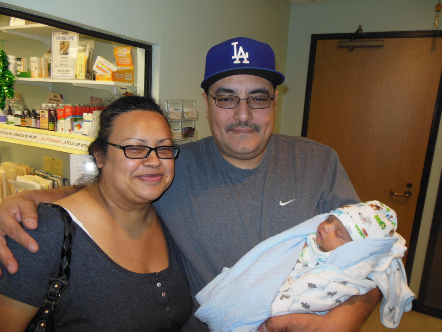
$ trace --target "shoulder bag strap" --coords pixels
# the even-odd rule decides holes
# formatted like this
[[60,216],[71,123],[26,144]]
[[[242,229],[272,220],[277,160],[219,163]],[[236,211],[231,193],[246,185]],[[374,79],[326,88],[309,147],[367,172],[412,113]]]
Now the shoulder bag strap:
[[47,203],[46,205],[58,211],[64,223],[64,238],[61,252],[61,256],[59,266],[51,275],[49,282],[49,288],[44,305],[39,310],[28,326],[25,332],[54,332],[54,313],[55,307],[58,302],[61,295],[68,286],[70,273],[70,266],[72,242],[75,232],[75,225],[70,215],[65,209],[58,205]]

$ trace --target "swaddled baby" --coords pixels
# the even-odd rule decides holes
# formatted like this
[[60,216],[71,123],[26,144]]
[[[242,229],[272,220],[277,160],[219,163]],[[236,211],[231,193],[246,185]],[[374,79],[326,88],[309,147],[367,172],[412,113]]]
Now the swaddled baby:
[[[300,270],[324,264],[332,251],[348,242],[371,238],[391,237],[397,229],[397,217],[395,211],[378,201],[370,201],[370,202],[347,205],[332,211],[325,221],[319,224],[315,233],[309,235],[294,268],[281,287],[272,304],[272,317],[286,311],[307,312],[329,310],[333,307],[340,304],[351,296],[340,294],[339,289],[347,293],[348,289],[331,283],[324,287],[324,297],[307,299],[309,296],[303,292],[303,296],[298,296],[301,294],[299,276]],[[306,285],[311,289],[321,287],[311,279]],[[335,298],[334,305],[330,306]],[[345,287],[345,281],[341,281]]]
[[[397,327],[403,313],[410,310],[414,294],[409,290],[401,258],[406,250],[405,241],[396,231],[397,225],[396,212],[378,201],[371,201],[341,207],[328,214],[317,216],[262,242],[246,254],[231,269],[227,268],[195,296],[201,306],[194,315],[207,324],[211,331],[255,331],[261,323],[270,317],[291,313],[307,313],[326,314],[329,310],[345,301],[353,295],[361,295],[378,286],[384,295],[381,307],[381,320],[384,325],[391,328]],[[296,263],[292,257],[298,257]]]

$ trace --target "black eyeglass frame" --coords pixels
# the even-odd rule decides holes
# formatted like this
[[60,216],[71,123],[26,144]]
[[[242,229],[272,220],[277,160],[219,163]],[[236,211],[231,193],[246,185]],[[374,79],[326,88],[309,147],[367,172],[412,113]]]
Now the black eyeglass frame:
[[[107,144],[123,150],[125,157],[129,159],[145,159],[149,157],[152,151],[155,151],[156,154],[159,159],[175,159],[178,157],[180,150],[177,146],[159,146],[155,148],[149,147],[150,146],[138,145],[129,145],[123,146],[108,142],[106,142]],[[137,158],[128,157],[126,153],[126,148],[129,147],[144,147],[149,149],[145,157],[141,157]],[[163,148],[165,147],[169,148],[173,148],[172,152],[173,154],[173,151],[176,151],[176,155],[171,158],[164,158],[159,156],[158,153],[158,149]]]
[[248,107],[251,109],[266,109],[270,107],[275,97],[275,95],[272,96],[274,97],[267,96],[269,97],[271,101],[269,105],[269,106],[262,108],[251,107],[250,98],[253,98],[253,96],[250,96],[246,98],[241,98],[235,95],[224,95],[222,96],[229,97],[234,97],[238,98],[237,104],[236,107],[232,108],[222,107],[217,105],[216,97],[219,97],[217,96],[212,96],[210,93],[206,92],[207,95],[215,101],[215,105],[220,108],[227,109],[234,109],[238,108],[239,104],[241,100],[246,100],[247,102]]

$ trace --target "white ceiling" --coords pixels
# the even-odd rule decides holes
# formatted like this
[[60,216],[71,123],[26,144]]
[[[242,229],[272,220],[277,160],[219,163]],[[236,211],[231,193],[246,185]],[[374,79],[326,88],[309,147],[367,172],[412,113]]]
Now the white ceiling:
[[318,2],[322,2],[337,1],[347,1],[345,0],[288,0],[291,2],[289,3],[295,4],[312,3]]

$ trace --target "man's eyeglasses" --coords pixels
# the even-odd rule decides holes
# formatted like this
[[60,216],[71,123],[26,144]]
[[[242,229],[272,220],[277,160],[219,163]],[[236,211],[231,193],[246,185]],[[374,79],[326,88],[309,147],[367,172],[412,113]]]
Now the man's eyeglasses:
[[175,146],[161,146],[154,148],[148,146],[136,145],[130,145],[122,146],[108,142],[106,143],[110,145],[123,150],[126,157],[130,159],[144,159],[148,157],[153,150],[159,159],[172,159],[177,158],[179,152],[179,148]]
[[270,107],[271,104],[274,98],[267,95],[260,95],[250,96],[247,98],[240,98],[234,95],[221,95],[213,96],[208,93],[206,94],[214,100],[217,107],[228,109],[233,109],[237,108],[241,100],[246,100],[249,108],[254,109],[264,109]]

